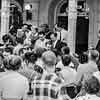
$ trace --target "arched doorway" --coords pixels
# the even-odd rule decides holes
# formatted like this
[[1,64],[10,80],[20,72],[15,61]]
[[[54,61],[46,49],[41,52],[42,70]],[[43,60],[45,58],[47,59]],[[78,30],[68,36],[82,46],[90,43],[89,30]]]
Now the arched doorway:
[[55,15],[55,23],[56,23],[60,26],[64,26],[67,31],[68,29],[68,0],[64,1],[63,2],[61,1],[57,6],[56,12]]
[[[59,19],[61,23],[61,16],[65,16],[66,15],[61,15],[62,12],[66,11],[66,7],[67,3],[68,0],[52,0],[49,6],[48,11],[48,24],[49,24],[51,29],[53,29],[54,25],[54,24],[59,23],[58,19]],[[60,18],[58,18],[59,15]],[[62,10],[61,11],[61,9],[62,9]],[[64,22],[64,21],[63,20],[63,22]]]
[[[15,27],[20,28],[22,26],[23,22],[23,15],[22,14],[23,10],[23,6],[21,2],[20,1],[22,0],[17,1],[19,0],[11,0],[10,5],[10,12],[9,23],[9,27],[13,24],[14,25],[18,25]],[[22,1],[23,3],[23,0]]]

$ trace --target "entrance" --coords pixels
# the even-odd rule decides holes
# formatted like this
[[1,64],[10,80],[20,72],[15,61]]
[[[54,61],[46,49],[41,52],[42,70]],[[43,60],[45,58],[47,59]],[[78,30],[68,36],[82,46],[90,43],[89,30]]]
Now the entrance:
[[75,50],[77,54],[78,53],[79,54],[84,52],[87,51],[88,47],[88,39],[89,25],[89,9],[87,3],[86,5],[86,1],[78,1],[77,14],[76,29],[76,43],[75,48],[76,46]]
[[88,47],[88,39],[89,25],[89,19],[87,19],[84,17],[77,17],[76,30],[76,47],[75,45],[76,49],[75,51],[77,51],[75,52],[79,54],[83,52],[87,51]]

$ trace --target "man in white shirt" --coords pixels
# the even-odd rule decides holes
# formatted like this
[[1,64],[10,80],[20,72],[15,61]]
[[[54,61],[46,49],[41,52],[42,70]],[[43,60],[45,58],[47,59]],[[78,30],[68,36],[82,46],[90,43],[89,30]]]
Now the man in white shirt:
[[69,65],[71,61],[71,59],[69,55],[66,55],[62,56],[62,63],[64,67],[62,69],[60,73],[64,80],[66,85],[68,85],[75,82],[76,77],[76,73],[75,69],[72,69]]
[[55,27],[55,31],[57,34],[57,40],[66,41],[67,44],[68,39],[67,41],[68,37],[68,32],[65,28],[65,26],[59,27],[58,26],[56,23]]
[[25,95],[27,95],[28,89],[29,89],[28,85],[28,81],[27,78],[18,73],[18,71],[21,65],[21,61],[20,57],[16,56],[10,56],[10,57],[6,59],[7,64],[4,66],[6,67],[6,71],[4,75],[0,78],[0,96],[1,100],[4,99],[8,100],[9,98],[9,100],[14,99],[19,100],[24,99]]
[[46,45],[47,39],[45,39],[45,35],[44,32],[40,32],[39,34],[39,38],[40,39],[36,40],[34,47],[35,51],[37,48],[46,48]]
[[88,56],[88,61],[89,59],[88,63],[84,64],[80,64],[77,70],[76,83],[76,84],[80,84],[78,83],[83,82],[84,85],[84,81],[88,79],[90,76],[91,78],[91,76],[94,72],[98,71],[98,68],[96,63],[99,57],[99,54],[97,50],[90,50]]

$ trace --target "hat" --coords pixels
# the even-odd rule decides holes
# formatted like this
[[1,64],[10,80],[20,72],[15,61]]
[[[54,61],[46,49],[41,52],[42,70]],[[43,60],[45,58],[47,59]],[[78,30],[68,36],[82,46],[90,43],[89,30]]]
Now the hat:
[[44,52],[42,56],[42,59],[45,64],[50,65],[55,65],[56,64],[56,60],[57,60],[56,56],[53,52],[49,50],[49,51]]

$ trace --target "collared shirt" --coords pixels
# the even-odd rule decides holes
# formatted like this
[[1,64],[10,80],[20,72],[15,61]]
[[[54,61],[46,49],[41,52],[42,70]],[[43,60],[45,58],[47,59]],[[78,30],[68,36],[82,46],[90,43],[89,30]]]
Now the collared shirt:
[[29,87],[27,78],[26,78],[18,73],[13,71],[6,71],[8,72],[4,72],[6,73],[2,75],[4,76],[0,77],[0,97],[6,99],[12,98],[11,99],[13,98],[18,99],[19,99],[19,100],[23,98],[26,94],[28,91]]
[[47,41],[45,38],[43,41],[40,39],[38,39],[35,43],[34,49],[41,48],[46,48],[46,45],[45,45]]
[[39,77],[33,81],[32,82],[32,86],[31,86],[33,90],[33,95],[32,96],[33,100],[59,100],[60,96],[59,97],[60,89],[60,85],[64,82],[59,78],[58,78],[56,74],[52,73],[52,74],[47,73],[43,75],[44,76]]

